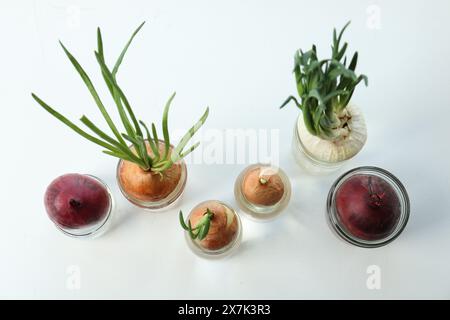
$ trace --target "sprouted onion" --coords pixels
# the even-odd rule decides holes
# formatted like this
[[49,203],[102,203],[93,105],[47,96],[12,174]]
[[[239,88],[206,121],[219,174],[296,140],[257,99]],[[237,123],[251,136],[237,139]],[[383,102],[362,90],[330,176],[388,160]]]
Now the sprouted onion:
[[356,76],[355,71],[359,54],[355,52],[347,67],[347,58],[345,54],[348,44],[344,43],[341,48],[340,44],[343,33],[350,23],[349,21],[343,28],[338,35],[335,28],[333,33],[332,54],[330,59],[318,60],[317,51],[315,44],[310,51],[305,52],[298,50],[295,54],[294,72],[298,94],[300,98],[300,102],[293,96],[289,96],[281,106],[281,109],[292,100],[302,112],[305,125],[309,133],[322,139],[332,141],[342,138],[343,132],[342,128],[346,126],[346,122],[348,117],[345,110],[354,92],[356,86],[363,80],[367,87],[368,80],[365,75]]
[[[160,152],[158,147],[159,139],[155,124],[151,124],[151,130],[142,120],[138,121],[125,94],[119,85],[116,76],[125,55],[133,39],[142,27],[145,21],[134,32],[119,56],[112,70],[109,69],[105,62],[102,38],[100,28],[97,29],[97,48],[95,55],[101,70],[102,76],[116,105],[121,121],[126,133],[121,133],[110,117],[95,88],[88,75],[75,58],[60,41],[60,44],[70,61],[83,80],[114,136],[109,135],[103,131],[84,115],[79,120],[96,135],[91,134],[82,129],[47,104],[32,92],[32,97],[47,111],[76,132],[88,140],[106,149],[103,152],[111,156],[125,160],[136,164],[145,171],[151,171],[160,174],[198,147],[199,141],[185,150],[186,145],[204,123],[209,113],[208,107],[199,120],[182,138],[177,146],[170,153],[170,139],[168,127],[168,114],[171,103],[175,96],[174,92],[165,105],[162,121],[162,131],[165,148]],[[151,146],[152,154],[147,151],[146,142]],[[129,147],[130,142],[133,148]]]
[[214,213],[210,211],[211,210],[207,208],[205,214],[204,212],[203,216],[195,226],[196,227],[192,227],[190,220],[188,221],[188,225],[185,223],[182,211],[179,212],[179,217],[180,223],[183,229],[189,232],[190,237],[194,240],[196,239],[201,240],[203,240],[207,235],[209,231],[211,223],[211,219],[213,218],[214,214]]

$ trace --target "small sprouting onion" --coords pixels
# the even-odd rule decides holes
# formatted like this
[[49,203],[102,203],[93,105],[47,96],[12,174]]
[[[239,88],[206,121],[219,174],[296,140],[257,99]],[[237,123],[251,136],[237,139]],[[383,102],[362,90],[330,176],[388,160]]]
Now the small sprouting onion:
[[211,220],[215,214],[212,212],[207,208],[205,213],[204,213],[202,218],[199,221],[194,228],[193,228],[189,219],[188,224],[187,226],[185,222],[182,211],[179,212],[179,217],[180,223],[183,229],[189,232],[190,237],[194,240],[196,239],[201,240],[202,240],[207,236],[211,224]]
[[368,81],[366,75],[356,75],[355,70],[359,54],[355,52],[347,66],[347,58],[345,54],[348,44],[344,43],[341,48],[341,39],[344,31],[350,23],[349,21],[337,36],[335,28],[333,34],[332,54],[330,59],[318,60],[317,51],[315,44],[312,49],[306,52],[299,50],[295,53],[295,62],[294,71],[300,103],[294,96],[289,96],[285,101],[280,108],[292,101],[302,110],[304,123],[309,133],[322,139],[333,141],[341,139],[348,135],[347,121],[351,118],[346,109],[354,92],[356,86],[363,80],[367,87]]
[[[106,149],[104,153],[136,164],[145,171],[151,171],[160,174],[198,147],[199,142],[185,150],[187,144],[204,123],[209,113],[208,107],[199,120],[182,138],[178,145],[170,153],[170,138],[168,128],[168,114],[171,103],[175,96],[174,92],[165,105],[162,121],[162,128],[164,144],[163,153],[159,149],[159,141],[155,123],[151,124],[151,131],[143,121],[137,119],[125,94],[119,85],[116,76],[125,55],[132,41],[144,24],[143,22],[134,32],[119,56],[112,70],[109,69],[105,62],[102,38],[100,28],[97,29],[97,50],[94,55],[100,67],[103,78],[116,105],[125,133],[121,133],[110,117],[95,88],[88,75],[75,58],[60,41],[60,43],[65,53],[83,80],[114,136],[110,136],[93,123],[89,118],[84,115],[79,120],[96,135],[91,134],[82,129],[47,104],[32,92],[32,97],[46,110],[55,117],[76,132],[88,140]],[[152,151],[151,155],[147,149],[147,142]],[[129,148],[129,143],[134,148]]]

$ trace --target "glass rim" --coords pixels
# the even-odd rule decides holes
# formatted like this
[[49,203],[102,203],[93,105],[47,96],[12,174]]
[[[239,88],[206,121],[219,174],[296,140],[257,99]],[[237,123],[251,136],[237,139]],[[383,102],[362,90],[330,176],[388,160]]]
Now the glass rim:
[[[389,244],[394,240],[402,233],[406,226],[410,216],[410,201],[406,189],[399,179],[387,170],[374,166],[361,166],[350,170],[338,177],[331,187],[327,199],[327,215],[329,224],[339,237],[349,243],[364,248],[377,248]],[[350,234],[341,224],[337,218],[336,214],[335,197],[336,193],[344,181],[357,174],[374,174],[381,178],[393,187],[400,201],[401,211],[399,219],[395,227],[391,233],[381,239],[375,240],[367,240],[361,239]]]

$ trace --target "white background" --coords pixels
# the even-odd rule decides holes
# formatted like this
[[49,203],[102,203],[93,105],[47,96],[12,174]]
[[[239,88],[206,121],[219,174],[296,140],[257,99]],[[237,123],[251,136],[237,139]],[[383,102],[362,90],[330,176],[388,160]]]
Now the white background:
[[[248,0],[234,1],[4,1],[0,3],[1,65],[0,73],[1,147],[0,298],[346,298],[450,298],[449,136],[450,100],[450,1],[252,1]],[[240,250],[227,260],[213,262],[199,259],[189,251],[177,220],[178,209],[188,212],[199,201],[216,198],[233,204],[233,180],[246,165],[190,164],[186,191],[180,206],[162,214],[145,213],[125,201],[115,183],[116,160],[102,154],[98,147],[86,141],[52,118],[31,99],[30,92],[36,92],[46,101],[74,120],[85,113],[102,125],[101,117],[84,85],[58,45],[60,38],[90,74],[109,106],[114,108],[105,90],[94,55],[96,27],[101,25],[107,61],[111,65],[136,26],[146,19],[146,24],[131,47],[120,71],[120,80],[138,115],[146,121],[159,123],[164,102],[174,90],[178,92],[169,116],[172,130],[186,129],[198,118],[207,104],[212,108],[205,129],[280,129],[280,165],[290,176],[293,186],[293,198],[284,215],[271,224],[257,224],[244,219],[244,239]],[[357,71],[369,75],[369,88],[359,87],[353,100],[364,110],[370,136],[365,148],[344,170],[361,165],[377,165],[390,171],[405,183],[412,202],[411,218],[404,233],[393,243],[385,247],[371,250],[354,247],[338,240],[327,227],[324,210],[328,189],[342,170],[325,177],[313,177],[303,173],[295,163],[290,152],[292,130],[298,111],[292,105],[281,111],[277,107],[290,94],[296,94],[292,70],[294,50],[317,44],[320,57],[329,57],[332,27],[342,27],[348,19],[353,21],[344,38],[350,42],[350,53],[357,49],[360,55]],[[43,205],[44,190],[54,177],[67,172],[90,173],[104,179],[111,187],[118,204],[113,228],[101,238],[85,241],[71,239],[58,232],[47,217]],[[381,290],[370,290],[366,288],[367,268],[370,264],[381,267]],[[78,291],[66,286],[71,266],[77,266],[81,273],[81,286]]]

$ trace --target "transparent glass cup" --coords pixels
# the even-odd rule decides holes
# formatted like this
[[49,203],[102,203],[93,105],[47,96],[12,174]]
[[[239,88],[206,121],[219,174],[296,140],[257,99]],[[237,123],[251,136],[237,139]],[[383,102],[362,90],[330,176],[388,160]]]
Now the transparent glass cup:
[[90,238],[95,238],[100,236],[106,232],[110,227],[112,223],[112,219],[115,205],[114,204],[114,199],[110,190],[108,186],[99,178],[88,174],[84,175],[93,179],[102,186],[107,193],[109,201],[108,206],[107,212],[103,218],[89,225],[77,228],[71,228],[58,223],[53,221],[55,226],[64,234],[71,237],[76,238],[81,238],[85,239]]
[[[125,163],[125,160],[119,160],[116,171],[116,177],[119,188],[124,197],[133,204],[139,207],[153,212],[164,211],[176,205],[176,204],[181,197],[184,191],[186,185],[187,179],[187,168],[184,160],[182,159],[173,164],[173,166],[180,166],[180,177],[176,185],[171,192],[162,199],[154,200],[149,200],[142,198],[130,192],[125,188],[121,178],[121,171],[122,167]],[[164,141],[160,140],[160,145],[164,145]],[[173,150],[173,146],[171,144],[170,149]],[[160,179],[165,179],[162,175]],[[159,177],[156,177],[157,173],[155,176],[158,180]]]
[[[328,174],[333,172],[341,168],[348,161],[346,160],[344,161],[331,163],[322,161],[314,157],[305,147],[302,142],[301,137],[298,131],[297,122],[295,124],[292,142],[292,151],[294,158],[299,165],[305,170],[309,173],[318,175],[323,174]],[[304,121],[301,118],[300,121]]]
[[192,239],[188,231],[185,231],[185,239],[189,248],[190,248],[193,253],[202,258],[211,259],[217,259],[225,257],[230,255],[236,251],[240,245],[242,241],[242,224],[239,216],[234,209],[230,206],[220,201],[216,200],[209,200],[201,203],[192,209],[190,213],[186,219],[186,225],[190,219],[193,212],[198,208],[208,203],[214,202],[223,206],[233,214],[235,219],[237,223],[237,227],[236,232],[232,239],[228,244],[221,248],[216,250],[212,250],[208,249],[201,245],[201,241],[197,239]]
[[[291,195],[291,184],[289,179],[285,173],[281,168],[276,167],[266,164],[255,164],[247,167],[240,173],[235,182],[234,192],[236,200],[240,208],[245,215],[247,217],[254,221],[261,222],[272,220],[279,216],[288,205]],[[279,201],[272,205],[261,205],[250,202],[246,197],[242,189],[244,180],[248,172],[261,167],[269,167],[275,171],[279,176],[284,186],[283,195]]]
[[[317,146],[326,141],[311,135],[308,131],[305,125],[302,113],[301,112],[295,123],[292,144],[292,152],[297,163],[307,172],[311,174],[323,175],[331,173],[343,167],[351,159],[359,153],[365,144],[367,137],[367,131],[364,118],[359,108],[355,105],[349,105],[347,109],[355,120],[348,120],[351,121],[355,121],[351,124],[352,130],[347,141],[352,143],[353,148],[341,148],[338,152],[346,156],[338,161],[325,161],[311,151],[312,146]],[[322,154],[325,154],[322,150]]]
[[[340,176],[334,183],[330,189],[327,200],[327,218],[328,224],[333,233],[346,242],[356,246],[367,248],[374,248],[383,246],[389,244],[401,234],[405,228],[409,218],[410,212],[410,204],[408,195],[406,190],[402,183],[393,175],[389,172],[377,167],[365,166],[353,169]],[[400,207],[400,213],[395,224],[389,233],[378,239],[371,240],[363,239],[350,232],[340,219],[337,209],[336,200],[336,196],[339,189],[348,179],[357,175],[361,176],[366,175],[374,176],[383,180],[394,190]]]

